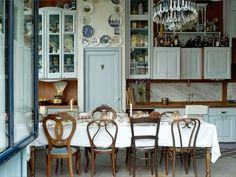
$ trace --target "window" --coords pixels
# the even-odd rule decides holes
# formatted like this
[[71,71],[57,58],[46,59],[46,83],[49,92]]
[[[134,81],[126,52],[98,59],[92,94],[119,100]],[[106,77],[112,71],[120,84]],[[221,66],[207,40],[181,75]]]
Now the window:
[[37,0],[18,0],[12,1],[4,0],[0,0],[0,140],[0,164],[7,159],[13,154],[31,142],[37,136],[37,113],[37,69],[36,40],[37,13]]

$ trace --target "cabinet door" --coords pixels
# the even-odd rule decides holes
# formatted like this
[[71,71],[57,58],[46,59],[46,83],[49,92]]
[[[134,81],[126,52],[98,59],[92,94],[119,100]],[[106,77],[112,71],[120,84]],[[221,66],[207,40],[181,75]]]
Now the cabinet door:
[[201,79],[201,49],[195,48],[197,49],[189,48],[181,48],[181,79]]
[[180,48],[167,48],[167,60],[168,62],[167,67],[168,65],[167,72],[167,78],[170,79],[180,79]]
[[153,75],[154,79],[180,79],[180,48],[176,48],[160,47],[156,47],[158,48],[154,48],[154,56],[153,71]]
[[153,75],[154,79],[167,79],[168,77],[167,73],[168,69],[168,61],[167,48],[154,48],[154,54],[153,71]]
[[210,122],[216,125],[218,140],[219,142],[223,142],[224,141],[223,136],[224,138],[224,121],[222,117],[220,116],[210,116]]
[[65,12],[64,14],[63,12],[62,31],[63,31],[62,34],[62,50],[62,77],[65,78],[75,78],[76,76],[76,67],[75,48],[75,38],[76,40],[75,31],[75,17],[76,19],[75,13],[73,13]]
[[230,79],[231,77],[231,55],[230,48],[226,47],[217,47],[213,48],[211,47],[207,47],[205,48],[204,57],[204,78],[207,79]]
[[129,13],[128,30],[127,34],[129,34],[129,39],[131,40],[127,40],[127,43],[129,47],[128,57],[129,59],[129,78],[150,78],[150,48],[151,44],[150,40],[151,36],[150,27],[150,2],[145,0],[129,0]]
[[235,20],[236,22],[236,10],[232,10],[231,13],[231,24],[230,22],[231,28],[231,35],[234,39],[236,36],[236,25]]
[[61,65],[62,67],[61,60],[61,16],[61,12],[59,11],[47,11],[47,29],[46,34],[47,32],[47,40],[46,38],[47,44],[47,76],[50,78],[61,78]]
[[223,125],[224,129],[223,138],[224,142],[235,142],[236,139],[235,138],[236,134],[235,136],[235,126],[236,120],[235,122],[236,116],[225,116],[224,119],[224,127]]

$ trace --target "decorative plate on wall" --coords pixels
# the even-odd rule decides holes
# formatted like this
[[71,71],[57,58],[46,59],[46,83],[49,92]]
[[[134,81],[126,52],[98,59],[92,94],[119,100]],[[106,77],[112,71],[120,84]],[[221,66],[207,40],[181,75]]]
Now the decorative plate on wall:
[[89,39],[83,37],[81,42],[83,42],[81,43],[85,46],[88,46],[90,42],[89,43]]
[[108,35],[103,35],[100,40],[101,44],[103,44],[105,46],[109,46],[110,45],[112,41],[110,36]]
[[91,45],[96,46],[100,43],[100,41],[99,37],[95,36],[94,36],[90,38],[90,41]]
[[120,14],[116,13],[115,13],[111,15],[110,15],[108,19],[108,22],[111,27],[117,28],[121,26],[122,22],[122,16]]
[[91,14],[93,12],[94,8],[93,4],[89,2],[85,1],[87,2],[83,2],[82,7],[82,12],[86,14]]
[[110,0],[113,2],[111,3],[118,4],[122,3],[122,1],[124,0]]
[[83,16],[80,18],[80,22],[84,25],[87,25],[89,23],[90,19],[88,16]]
[[83,26],[83,36],[86,37],[91,37],[93,33],[93,29],[90,25],[87,25]]
[[115,13],[121,14],[123,11],[123,6],[119,5],[115,5],[114,8]]
[[116,35],[112,37],[112,44],[117,45],[121,45],[122,43],[122,37],[118,35]]

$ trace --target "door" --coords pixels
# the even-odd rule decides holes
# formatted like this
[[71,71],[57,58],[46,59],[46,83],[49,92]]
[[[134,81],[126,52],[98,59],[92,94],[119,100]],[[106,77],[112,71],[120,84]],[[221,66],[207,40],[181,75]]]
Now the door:
[[102,104],[106,104],[110,106],[117,111],[121,108],[121,99],[120,101],[121,93],[121,65],[120,52],[120,48],[84,48],[85,78],[85,111],[90,111],[94,109],[98,106]]

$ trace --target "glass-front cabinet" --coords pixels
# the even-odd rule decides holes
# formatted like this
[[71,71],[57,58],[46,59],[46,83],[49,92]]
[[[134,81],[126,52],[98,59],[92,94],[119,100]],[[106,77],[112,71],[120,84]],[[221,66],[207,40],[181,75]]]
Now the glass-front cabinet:
[[[75,26],[76,16],[74,11],[66,10],[60,8],[50,7],[45,8],[41,8],[40,11],[39,22],[41,18],[42,20],[41,24],[47,28],[43,29],[39,28],[39,39],[43,40],[42,41],[42,49],[39,49],[39,73],[42,74],[38,76],[41,78],[76,78],[76,54],[74,48],[75,44],[76,34]],[[43,35],[40,35],[41,30]]]
[[129,29],[128,27],[129,41],[129,57],[128,55],[129,63],[129,78],[149,78],[150,76],[150,53],[151,55],[150,48],[150,41],[151,33],[150,29],[151,22],[150,18],[151,18],[150,14],[151,8],[151,1],[142,0],[136,1],[138,0],[129,0],[128,5],[129,19],[128,23]]
[[36,30],[35,26],[37,25],[36,20],[37,19],[36,6],[37,0],[19,0],[15,1],[0,1],[0,96],[0,154],[0,164],[6,161],[13,155],[19,151],[36,138],[37,132],[37,103],[34,101],[37,100],[37,72],[36,68],[38,63],[36,52]]

